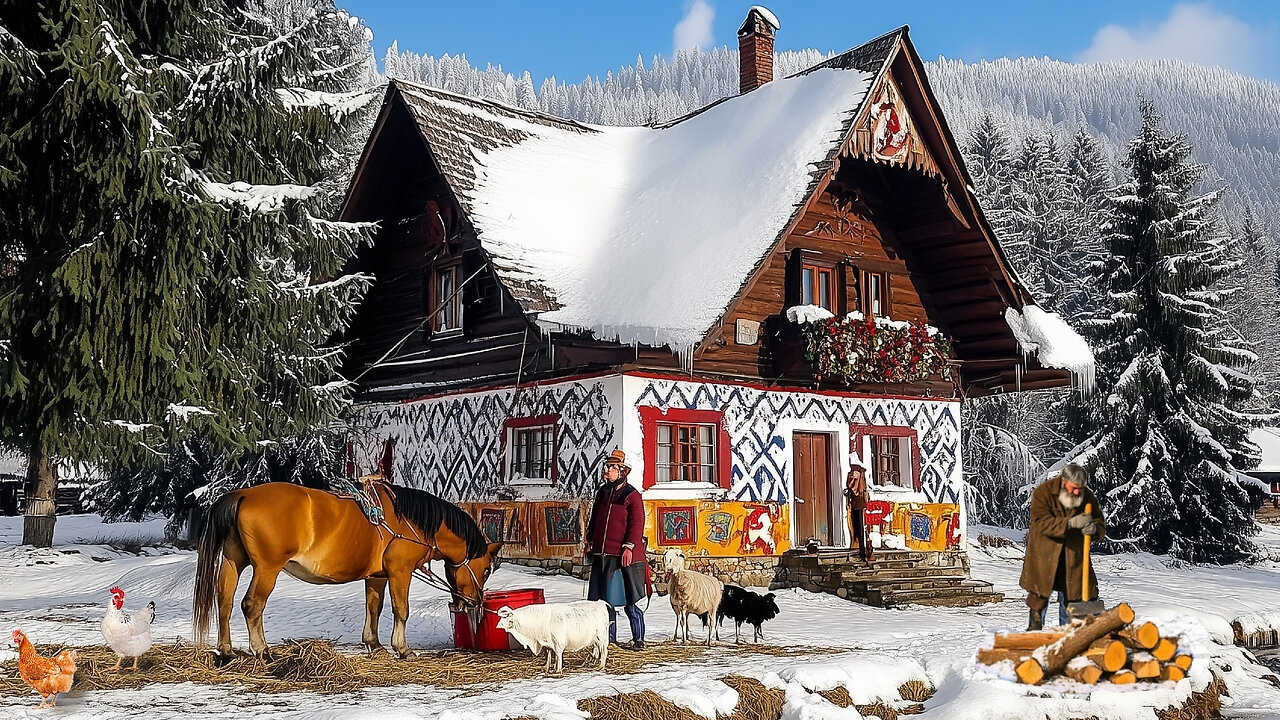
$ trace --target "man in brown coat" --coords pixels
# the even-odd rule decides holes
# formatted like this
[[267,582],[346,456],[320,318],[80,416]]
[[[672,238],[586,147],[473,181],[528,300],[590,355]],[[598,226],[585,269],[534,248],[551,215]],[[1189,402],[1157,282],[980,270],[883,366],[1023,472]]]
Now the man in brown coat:
[[[1059,474],[1038,486],[1031,497],[1030,526],[1020,584],[1028,593],[1026,602],[1030,609],[1029,630],[1039,630],[1043,627],[1050,595],[1057,591],[1060,624],[1068,624],[1067,602],[1083,601],[1082,573],[1084,543],[1087,536],[1095,540],[1105,536],[1105,521],[1096,496],[1087,486],[1088,476],[1082,466],[1072,463],[1062,468]],[[1098,598],[1097,577],[1089,567],[1090,601]],[[1091,513],[1085,514],[1085,505],[1091,506]]]

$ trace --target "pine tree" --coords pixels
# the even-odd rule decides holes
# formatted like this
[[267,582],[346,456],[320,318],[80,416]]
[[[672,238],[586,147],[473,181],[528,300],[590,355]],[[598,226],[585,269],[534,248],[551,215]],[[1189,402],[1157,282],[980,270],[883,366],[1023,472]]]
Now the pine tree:
[[[35,55],[26,83],[0,82],[0,143],[14,160],[0,210],[0,237],[6,238],[6,261],[0,305],[0,342],[8,343],[0,368],[0,434],[16,439],[30,456],[25,542],[47,546],[52,540],[57,460],[120,464],[164,463],[165,452],[193,434],[230,455],[327,421],[347,404],[347,387],[335,375],[340,353],[326,343],[347,324],[366,280],[339,271],[371,229],[324,220],[333,200],[325,194],[326,171],[341,160],[337,139],[348,137],[365,97],[351,92],[351,78],[365,69],[344,48],[323,42],[335,24],[351,23],[328,2],[291,2],[280,12],[252,4],[206,0],[174,0],[162,8],[120,0],[34,0],[0,7],[0,37],[11,37]],[[277,23],[286,14],[298,21],[287,29]],[[13,57],[5,43],[6,69]]]
[[982,203],[984,213],[996,236],[1007,242],[1013,229],[1011,200],[1013,176],[1013,155],[1007,131],[996,124],[992,116],[986,114],[967,136],[963,149],[966,164],[973,178],[977,196]]
[[1214,211],[1219,192],[1192,197],[1201,169],[1189,162],[1191,148],[1182,138],[1163,135],[1156,112],[1144,102],[1142,128],[1128,149],[1129,180],[1117,189],[1111,200],[1111,220],[1104,228],[1107,253],[1100,268],[1109,314],[1094,323],[1100,369],[1093,419],[1097,428],[1086,450],[1075,459],[1093,471],[1108,520],[1108,535],[1123,544],[1196,562],[1234,562],[1253,551],[1249,537],[1258,531],[1252,513],[1260,499],[1258,484],[1241,472],[1257,464],[1261,451],[1247,439],[1249,430],[1270,417],[1248,414],[1240,408],[1255,397],[1254,379],[1239,369],[1255,360],[1251,352],[1233,346],[1226,334],[1218,281],[1241,266],[1218,229]]
[[1062,251],[1064,256],[1059,265],[1072,271],[1062,290],[1058,311],[1070,323],[1074,325],[1083,318],[1092,317],[1100,306],[1101,295],[1091,278],[1089,267],[1102,256],[1100,228],[1103,222],[1107,195],[1114,185],[1109,159],[1103,154],[1099,141],[1081,126],[1073,137],[1067,154],[1066,173],[1068,196],[1066,215],[1067,244]]

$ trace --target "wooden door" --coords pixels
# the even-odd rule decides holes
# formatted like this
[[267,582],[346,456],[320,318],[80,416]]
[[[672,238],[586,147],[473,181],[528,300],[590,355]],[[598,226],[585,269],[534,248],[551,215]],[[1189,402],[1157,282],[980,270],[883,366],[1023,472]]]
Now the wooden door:
[[829,436],[825,434],[796,432],[793,436],[794,453],[795,487],[794,521],[796,529],[796,543],[802,544],[812,537],[817,539],[821,545],[835,545],[832,529],[830,499],[830,453]]

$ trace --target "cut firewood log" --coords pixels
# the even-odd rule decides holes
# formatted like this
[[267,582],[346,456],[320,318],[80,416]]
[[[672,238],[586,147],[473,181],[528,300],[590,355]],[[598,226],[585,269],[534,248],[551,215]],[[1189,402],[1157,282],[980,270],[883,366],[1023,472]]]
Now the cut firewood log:
[[1031,655],[1032,649],[983,648],[978,650],[977,655],[978,662],[989,665],[993,665],[1006,660],[1012,661],[1016,665]]
[[1124,644],[1120,641],[1109,638],[1101,638],[1089,646],[1084,655],[1106,672],[1113,672],[1124,668],[1128,663],[1128,652]]
[[1139,680],[1159,677],[1161,673],[1161,662],[1148,653],[1142,652],[1134,654],[1131,660],[1130,668]]
[[1149,651],[1155,658],[1163,662],[1170,661],[1177,653],[1178,641],[1178,637],[1161,637],[1155,646]]
[[1136,650],[1149,650],[1155,647],[1160,639],[1159,628],[1153,623],[1148,621],[1138,625],[1132,625],[1119,630],[1113,635],[1118,639],[1126,644],[1126,646]]
[[1016,675],[1021,683],[1033,685],[1038,685],[1044,680],[1045,672],[1040,662],[1033,658],[1029,657],[1016,666]]
[[1076,657],[1068,663],[1064,671],[1066,675],[1079,682],[1090,685],[1095,684],[1101,679],[1103,672],[1101,668],[1085,657]]
[[995,635],[993,643],[993,649],[1025,649],[1032,650],[1057,641],[1067,633],[1062,631],[1044,631],[1040,632],[1000,633]]
[[1172,663],[1166,663],[1161,665],[1161,671],[1159,677],[1160,681],[1172,681],[1176,682],[1185,678],[1186,672],[1184,669]]
[[1083,623],[1070,629],[1064,637],[1049,646],[1036,650],[1034,655],[1018,665],[1016,673],[1020,681],[1027,684],[1039,684],[1048,675],[1060,673],[1071,659],[1083,653],[1095,641],[1133,622],[1134,614],[1130,605],[1122,603],[1098,615],[1085,619]]
[[1130,670],[1121,670],[1114,673],[1108,678],[1113,684],[1122,685],[1136,683],[1137,678],[1134,672]]
[[1190,669],[1192,662],[1192,656],[1184,653],[1176,654],[1171,662],[1176,666],[1185,671]]

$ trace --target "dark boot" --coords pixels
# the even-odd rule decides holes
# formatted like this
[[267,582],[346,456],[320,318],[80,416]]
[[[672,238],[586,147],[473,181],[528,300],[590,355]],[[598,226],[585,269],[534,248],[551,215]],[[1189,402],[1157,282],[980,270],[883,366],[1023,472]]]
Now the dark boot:
[[1041,612],[1033,608],[1029,608],[1029,622],[1028,631],[1030,632],[1043,630],[1043,621]]

